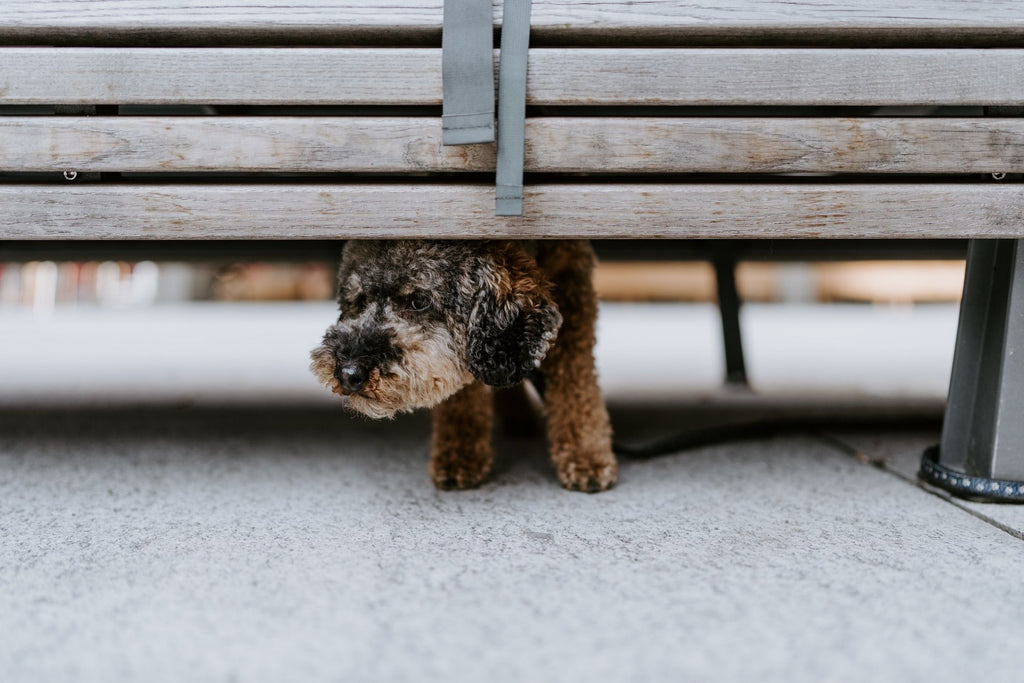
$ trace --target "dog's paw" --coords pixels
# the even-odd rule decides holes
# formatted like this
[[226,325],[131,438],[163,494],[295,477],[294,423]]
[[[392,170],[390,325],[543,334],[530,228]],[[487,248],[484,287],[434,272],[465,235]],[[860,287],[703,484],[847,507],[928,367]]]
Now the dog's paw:
[[486,480],[490,470],[490,458],[476,458],[469,460],[463,458],[436,456],[431,459],[428,468],[428,473],[435,487],[441,490],[463,490],[477,488]]
[[578,457],[567,458],[558,464],[558,476],[563,486],[569,490],[593,493],[601,492],[612,488],[617,480],[618,471],[617,464],[613,456],[609,454],[602,454],[591,457]]

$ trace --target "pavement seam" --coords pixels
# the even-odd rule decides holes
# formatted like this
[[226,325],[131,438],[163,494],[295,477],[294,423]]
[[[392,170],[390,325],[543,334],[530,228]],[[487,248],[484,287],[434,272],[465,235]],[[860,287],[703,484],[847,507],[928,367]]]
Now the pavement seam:
[[966,505],[946,492],[931,486],[914,477],[908,476],[887,466],[886,458],[872,458],[861,450],[837,436],[822,432],[814,432],[813,436],[860,463],[869,465],[900,480],[911,484],[917,488],[963,511],[1019,540],[1024,541],[1024,532],[1004,524]]

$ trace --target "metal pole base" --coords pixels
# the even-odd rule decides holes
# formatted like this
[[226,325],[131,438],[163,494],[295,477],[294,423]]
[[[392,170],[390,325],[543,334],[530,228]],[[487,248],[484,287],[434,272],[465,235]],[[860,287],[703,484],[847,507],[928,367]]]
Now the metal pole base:
[[967,266],[948,398],[940,445],[927,450],[921,460],[920,478],[955,495],[981,500],[1024,502],[1024,336],[1024,240],[971,240],[968,250]]
[[970,499],[979,502],[1024,502],[1024,482],[1003,480],[969,476],[961,472],[941,465],[939,461],[939,445],[927,448],[922,456],[919,478],[929,484],[947,491],[958,497]]

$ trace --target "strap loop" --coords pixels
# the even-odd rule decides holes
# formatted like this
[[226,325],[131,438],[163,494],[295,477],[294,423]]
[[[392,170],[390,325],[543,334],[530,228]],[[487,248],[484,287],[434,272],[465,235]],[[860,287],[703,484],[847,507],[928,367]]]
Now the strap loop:
[[496,188],[496,216],[520,216],[523,211],[523,174],[525,131],[525,105],[531,5],[531,0],[504,0],[499,71],[498,130]]
[[461,145],[494,142],[495,137],[494,114],[495,95],[493,63],[493,21],[491,0],[444,0],[442,40],[442,145]]

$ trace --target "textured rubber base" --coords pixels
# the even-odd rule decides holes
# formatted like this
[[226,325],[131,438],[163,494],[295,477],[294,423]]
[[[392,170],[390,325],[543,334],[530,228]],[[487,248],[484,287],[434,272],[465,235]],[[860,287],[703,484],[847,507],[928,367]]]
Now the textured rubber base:
[[970,476],[939,464],[939,446],[935,445],[925,450],[922,456],[918,477],[925,482],[947,491],[956,496],[982,502],[1009,502],[1024,503],[1024,482],[1020,481],[1001,480]]

